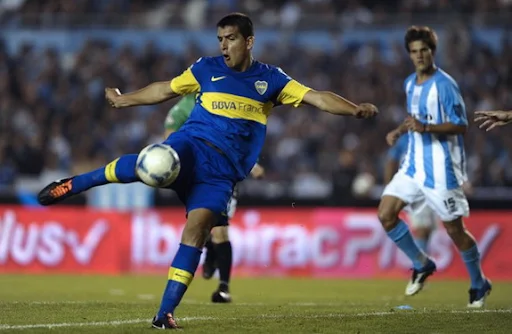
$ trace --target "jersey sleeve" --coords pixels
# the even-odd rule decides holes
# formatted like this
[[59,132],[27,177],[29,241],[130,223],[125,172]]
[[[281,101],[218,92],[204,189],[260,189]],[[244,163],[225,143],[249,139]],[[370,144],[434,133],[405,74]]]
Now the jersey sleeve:
[[200,78],[199,73],[202,67],[204,67],[204,62],[203,58],[201,58],[198,60],[180,75],[172,79],[170,85],[173,92],[180,95],[184,95],[199,92],[201,88],[200,82]]
[[290,77],[283,71],[279,68],[277,68],[276,72],[275,81],[274,79],[276,85],[280,90],[276,100],[277,104],[285,104],[292,105],[297,108],[301,103],[306,93],[312,89],[305,86]]
[[443,114],[444,118],[450,123],[457,125],[463,125],[467,126],[468,122],[466,112],[465,105],[459,89],[456,83],[447,80],[442,82],[438,85],[439,93],[439,100]]

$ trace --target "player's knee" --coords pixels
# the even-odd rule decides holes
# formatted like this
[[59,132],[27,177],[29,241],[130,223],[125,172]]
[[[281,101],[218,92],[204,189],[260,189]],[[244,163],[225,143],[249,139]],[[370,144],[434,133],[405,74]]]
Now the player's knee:
[[379,205],[378,212],[378,217],[385,230],[388,231],[395,227],[398,222],[398,217],[400,212],[406,204],[403,201],[395,197],[391,196],[383,196]]
[[457,218],[457,219],[451,221],[447,221],[443,222],[443,224],[447,233],[452,239],[461,237],[462,236],[466,234],[466,230],[462,220],[461,218]]
[[229,239],[228,226],[217,226],[212,229],[211,234],[212,238],[212,242],[218,244],[229,241]]
[[386,230],[392,229],[397,223],[398,219],[398,212],[392,206],[384,205],[379,205],[378,212],[378,217],[381,223]]
[[183,231],[181,242],[187,245],[199,248],[203,247],[209,235],[212,228],[215,224],[217,220],[217,215],[210,210],[206,209],[194,209],[189,212],[187,220],[185,227]]

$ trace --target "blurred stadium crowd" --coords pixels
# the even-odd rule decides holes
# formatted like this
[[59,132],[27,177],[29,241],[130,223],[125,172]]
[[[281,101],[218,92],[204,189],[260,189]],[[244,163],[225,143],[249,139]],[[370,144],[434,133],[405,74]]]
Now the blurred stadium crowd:
[[[107,42],[90,40],[77,54],[61,54],[53,49],[38,51],[27,43],[13,54],[0,45],[0,188],[12,187],[20,179],[33,181],[36,187],[57,178],[95,168],[122,154],[138,152],[147,143],[161,140],[164,117],[174,102],[148,107],[114,111],[104,103],[104,87],[118,87],[123,91],[132,91],[153,81],[168,80],[182,71],[203,54],[201,46],[190,44],[183,55],[160,50],[150,41],[142,51],[128,45],[116,51]],[[267,169],[267,180],[244,190],[275,194],[277,185],[290,193],[305,197],[327,197],[331,192],[346,193],[356,175],[369,172],[381,183],[386,154],[385,134],[405,118],[403,81],[412,69],[402,44],[393,45],[393,57],[381,57],[379,45],[368,44],[326,52],[289,45],[265,45],[265,50],[277,50],[264,54],[259,60],[282,66],[287,73],[305,84],[320,90],[332,90],[354,101],[372,101],[381,109],[378,119],[369,122],[328,115],[306,107],[292,111],[285,107],[276,108],[268,126],[268,138],[260,161]],[[370,25],[380,14],[411,11],[416,8],[433,11],[463,10],[481,15],[481,9],[509,9],[512,1],[447,1],[441,0],[411,1],[401,0],[384,2],[377,6],[375,1],[338,1],[316,0],[288,1],[246,0],[237,7],[234,0],[188,1],[154,1],[142,0],[84,1],[48,0],[42,1],[0,0],[0,27],[45,26],[44,14],[92,12],[107,16],[122,12],[157,13],[163,8],[182,8],[185,12],[190,5],[203,6],[205,12],[233,10],[257,11],[261,8],[276,13],[278,22],[300,20],[300,14],[314,8],[349,22],[352,17]],[[512,47],[506,39],[499,53],[473,40],[465,25],[453,25],[439,47],[444,59],[442,66],[458,80],[465,98],[470,124],[473,110],[512,107]],[[466,143],[469,176],[474,186],[512,186],[512,133],[504,129],[487,135],[471,124]],[[179,13],[169,9],[170,21],[174,15],[187,22],[187,12]],[[37,16],[25,15],[37,12],[43,13]]]
[[[127,26],[138,26],[143,25],[157,27],[186,24],[189,28],[201,27],[209,23],[208,17],[216,17],[224,14],[228,11],[242,11],[251,15],[259,27],[268,26],[294,27],[315,25],[322,27],[333,25],[344,27],[359,24],[377,24],[395,19],[399,15],[412,19],[419,16],[428,16],[430,20],[435,19],[438,13],[449,13],[455,15],[463,13],[471,13],[473,23],[496,22],[497,13],[506,13],[512,8],[511,0],[350,0],[346,1],[330,0],[72,0],[1,0],[0,5],[0,23],[12,26],[71,27],[112,24]],[[322,15],[321,21],[317,16]],[[87,16],[83,14],[94,14]]]

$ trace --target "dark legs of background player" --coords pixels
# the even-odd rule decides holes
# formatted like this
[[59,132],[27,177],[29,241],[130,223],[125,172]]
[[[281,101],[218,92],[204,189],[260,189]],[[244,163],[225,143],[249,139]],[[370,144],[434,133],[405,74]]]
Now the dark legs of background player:
[[217,303],[226,303],[231,302],[231,297],[229,293],[229,285],[232,266],[232,246],[229,240],[228,226],[217,226],[212,229],[211,236],[211,245],[209,249],[207,246],[207,255],[203,269],[203,276],[207,279],[212,277],[217,268],[219,271],[219,276],[220,280],[218,289],[212,294],[212,302]]
[[425,254],[429,254],[428,248],[428,244],[430,240],[430,238],[433,232],[433,228],[429,226],[427,227],[422,227],[424,226],[415,228],[414,232],[415,236],[415,241],[418,246]]
[[216,257],[214,244],[212,241],[211,233],[205,244],[206,254],[205,260],[203,264],[203,274],[202,274],[204,279],[210,279],[214,274],[217,268],[216,261]]

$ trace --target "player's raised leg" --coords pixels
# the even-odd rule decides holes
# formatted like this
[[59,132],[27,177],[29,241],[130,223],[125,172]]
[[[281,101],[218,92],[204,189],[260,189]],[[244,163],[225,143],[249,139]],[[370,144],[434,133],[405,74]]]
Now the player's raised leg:
[[71,177],[55,181],[51,183],[41,190],[38,195],[38,200],[41,205],[51,205],[59,202],[71,196],[85,191],[93,187],[100,186],[109,183],[130,183],[139,181],[135,171],[138,154],[127,154],[116,159],[105,166],[89,172]]
[[422,289],[426,279],[436,271],[436,265],[416,244],[407,224],[399,218],[399,214],[408,203],[413,203],[421,199],[421,194],[418,187],[414,181],[406,175],[399,172],[393,178],[389,184],[385,188],[378,210],[378,216],[389,238],[393,240],[397,247],[403,251],[412,262],[413,266],[413,271],[411,279],[406,288],[405,294],[409,296],[416,294]]

